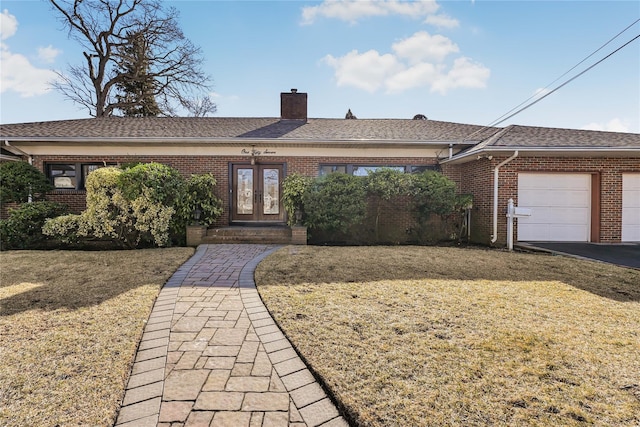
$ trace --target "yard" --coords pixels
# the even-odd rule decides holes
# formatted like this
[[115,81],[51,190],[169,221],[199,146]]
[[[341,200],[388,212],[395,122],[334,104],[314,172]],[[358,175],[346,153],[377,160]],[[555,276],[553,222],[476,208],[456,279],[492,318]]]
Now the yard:
[[[636,426],[640,423],[640,272],[597,263],[543,255],[510,253],[494,250],[423,247],[288,247],[279,250],[261,263],[255,275],[260,293],[280,325],[316,373],[320,375],[347,414],[360,426],[402,426],[571,425]],[[103,252],[19,251],[0,253],[0,425],[111,425],[124,392],[125,381],[145,322],[161,284],[194,252],[190,248]]]
[[125,384],[144,325],[160,287],[193,252],[190,247],[152,250],[89,252],[59,251],[16,251],[0,253],[0,426],[112,426],[124,392]]
[[255,275],[259,292],[278,323],[315,372],[321,377],[345,411],[358,426],[484,426],[488,425],[519,426],[638,426],[640,422],[640,272],[599,263],[545,255],[510,253],[492,250],[421,247],[286,247],[261,262]]

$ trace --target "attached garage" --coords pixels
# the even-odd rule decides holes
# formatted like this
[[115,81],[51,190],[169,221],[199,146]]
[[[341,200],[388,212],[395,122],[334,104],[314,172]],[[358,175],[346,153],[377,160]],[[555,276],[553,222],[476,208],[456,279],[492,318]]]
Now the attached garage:
[[640,174],[634,173],[627,173],[622,175],[622,233],[621,240],[624,242],[640,242]]
[[586,242],[590,241],[591,229],[591,174],[555,173],[518,173],[518,206],[531,209],[531,216],[518,218],[517,237],[519,241],[549,241]]

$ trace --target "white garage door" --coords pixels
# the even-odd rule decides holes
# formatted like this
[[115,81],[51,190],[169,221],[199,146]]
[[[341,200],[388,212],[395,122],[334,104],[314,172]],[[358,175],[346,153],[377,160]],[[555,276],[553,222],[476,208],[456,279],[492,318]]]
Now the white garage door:
[[640,242],[640,174],[623,174],[622,179],[622,186],[623,190],[622,199],[622,233],[621,240],[624,242]]
[[531,209],[531,216],[518,218],[517,235],[519,241],[590,241],[591,185],[591,174],[553,174],[521,173],[518,176],[518,206]]

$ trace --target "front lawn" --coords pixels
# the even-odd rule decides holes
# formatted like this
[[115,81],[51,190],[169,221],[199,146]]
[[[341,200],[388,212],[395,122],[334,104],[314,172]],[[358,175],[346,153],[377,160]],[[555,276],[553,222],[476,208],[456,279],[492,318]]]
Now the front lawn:
[[484,426],[489,425],[512,426],[638,426],[640,422],[640,272],[599,263],[538,254],[509,253],[493,250],[423,247],[286,247],[270,256],[259,265],[256,276],[259,292],[282,329],[335,396],[342,408],[360,426]]
[[123,395],[127,378],[144,325],[161,286],[185,260],[193,254],[192,247],[148,250],[91,252],[69,251],[13,251],[0,253],[0,426],[112,426]]

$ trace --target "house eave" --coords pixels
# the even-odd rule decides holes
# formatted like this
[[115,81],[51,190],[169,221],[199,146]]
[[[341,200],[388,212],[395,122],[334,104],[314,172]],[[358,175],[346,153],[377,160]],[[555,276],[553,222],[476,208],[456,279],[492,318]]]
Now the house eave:
[[488,147],[482,149],[463,152],[459,153],[448,159],[441,160],[441,164],[459,164],[481,159],[488,156],[509,155],[515,151],[519,151],[519,157],[533,156],[538,157],[635,157],[640,157],[640,147],[591,147],[587,148],[583,147]]
[[392,147],[405,148],[415,147],[413,148],[425,147],[432,148],[453,146],[459,148],[466,148],[478,143],[467,141],[463,142],[459,141],[392,140],[386,139],[324,139],[320,138],[312,139],[258,138],[164,138],[129,137],[125,138],[86,138],[82,137],[66,138],[34,137],[24,137],[14,138],[0,137],[3,142],[8,141],[13,145],[20,147],[28,151],[28,147],[48,145],[65,146],[154,146],[160,147],[176,145],[183,146],[209,146],[213,147],[220,146],[243,147],[254,145],[266,147],[299,147],[312,146],[316,147],[375,148],[388,148]]
[[16,156],[8,155],[4,154],[0,154],[0,161],[20,161],[22,160],[20,157]]

